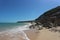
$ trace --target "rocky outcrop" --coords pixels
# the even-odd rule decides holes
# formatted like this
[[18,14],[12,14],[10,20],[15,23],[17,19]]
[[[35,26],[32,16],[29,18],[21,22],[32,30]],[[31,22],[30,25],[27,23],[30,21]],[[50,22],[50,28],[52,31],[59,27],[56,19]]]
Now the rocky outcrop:
[[60,26],[60,6],[57,7],[52,9],[44,13],[35,20],[36,23],[39,24],[43,25],[43,27],[48,27],[49,28],[53,27]]
[[39,23],[38,25],[35,21],[31,23],[32,25],[28,27],[31,29],[36,29],[41,30],[42,28],[42,27]]

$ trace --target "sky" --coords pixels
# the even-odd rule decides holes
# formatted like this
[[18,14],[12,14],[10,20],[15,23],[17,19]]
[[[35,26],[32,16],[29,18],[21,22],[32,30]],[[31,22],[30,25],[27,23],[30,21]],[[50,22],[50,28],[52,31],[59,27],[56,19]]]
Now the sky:
[[33,20],[37,18],[45,12],[55,7],[60,6],[60,0],[0,0],[0,22],[15,22],[20,21]]

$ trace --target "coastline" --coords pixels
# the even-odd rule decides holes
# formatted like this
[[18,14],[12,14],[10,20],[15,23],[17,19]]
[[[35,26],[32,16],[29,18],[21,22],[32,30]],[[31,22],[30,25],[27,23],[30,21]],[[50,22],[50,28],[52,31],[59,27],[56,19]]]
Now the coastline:
[[[56,29],[56,28],[52,28],[52,30],[43,28],[43,29],[40,30],[34,29],[32,28],[32,29],[28,29],[28,28],[30,25],[33,25],[31,23],[28,23],[28,24],[21,28],[21,27],[18,27],[11,30],[8,30],[3,32],[2,33],[0,32],[0,40],[60,40],[60,33],[59,32],[53,32],[52,30]],[[60,27],[58,27],[57,29],[60,30]],[[27,28],[26,30],[25,28]],[[34,23],[33,23],[34,24]],[[33,26],[32,26],[33,27]],[[24,30],[23,30],[24,29]],[[49,30],[50,30],[50,31]]]
[[27,35],[30,40],[36,40],[37,36],[38,36],[39,30],[31,29],[33,30],[26,30],[24,31]]
[[[12,32],[5,32],[1,34],[0,32],[0,40],[26,40],[24,36],[23,38],[24,35],[20,32],[22,31],[17,31],[19,32],[14,33],[16,32],[10,33]],[[37,38],[38,30],[32,30],[34,29],[30,30],[24,30],[24,31],[29,39],[31,40],[35,40],[36,36]]]
[[[32,40],[60,40],[60,33],[58,32],[53,32],[48,30],[50,29],[45,29],[45,28],[41,30],[32,29],[28,30],[24,30],[24,31],[29,39]],[[12,33],[7,34],[7,32],[6,32],[2,34],[0,34],[0,40],[26,40],[24,39],[23,39],[23,35],[20,34],[20,31],[18,31],[18,32],[12,35],[9,35]]]

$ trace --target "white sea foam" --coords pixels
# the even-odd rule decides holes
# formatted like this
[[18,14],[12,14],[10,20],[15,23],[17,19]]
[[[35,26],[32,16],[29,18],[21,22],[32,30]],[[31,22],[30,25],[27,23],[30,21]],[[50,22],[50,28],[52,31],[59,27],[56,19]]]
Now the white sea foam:
[[[29,28],[28,28],[31,24],[30,23],[24,26],[15,28],[8,30],[0,32],[0,37],[4,38],[2,37],[10,35],[8,40],[18,40],[19,39],[18,36],[20,36],[16,34],[20,34],[21,37],[25,40],[30,40],[27,36],[25,32],[22,30],[29,30]],[[13,37],[13,38],[12,39],[12,37]]]

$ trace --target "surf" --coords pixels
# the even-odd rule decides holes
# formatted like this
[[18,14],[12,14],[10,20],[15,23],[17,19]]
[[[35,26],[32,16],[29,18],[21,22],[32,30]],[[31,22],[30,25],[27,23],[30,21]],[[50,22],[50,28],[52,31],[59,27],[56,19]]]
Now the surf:
[[28,28],[31,24],[29,22],[28,24],[21,27],[19,26],[12,29],[7,30],[0,32],[0,38],[4,38],[6,36],[10,37],[7,39],[10,40],[19,40],[18,36],[19,37],[20,37],[25,40],[30,40],[27,35],[24,31],[25,30],[31,30]]

